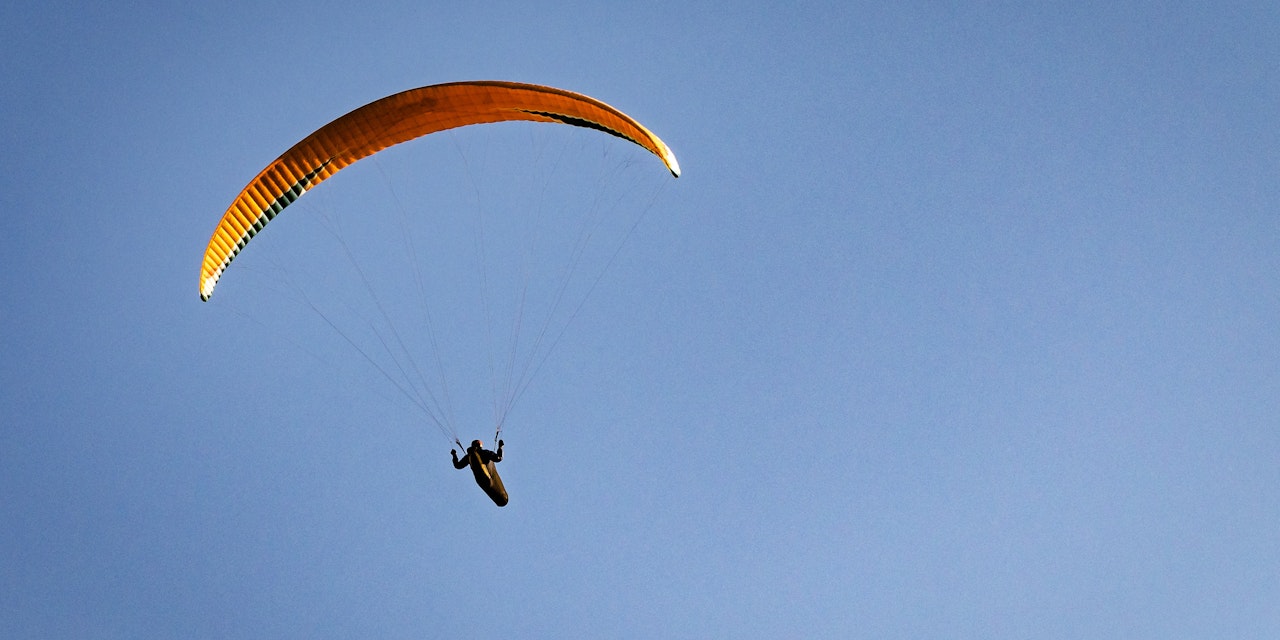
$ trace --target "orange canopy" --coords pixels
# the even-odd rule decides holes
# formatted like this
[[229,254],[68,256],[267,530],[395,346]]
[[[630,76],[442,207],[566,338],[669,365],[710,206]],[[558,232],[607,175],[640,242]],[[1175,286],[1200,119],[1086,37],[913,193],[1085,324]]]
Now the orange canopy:
[[204,255],[200,279],[200,299],[208,301],[220,276],[247,242],[277,214],[308,190],[356,161],[391,146],[435,132],[473,124],[519,120],[559,123],[596,129],[633,142],[659,157],[675,177],[681,172],[674,154],[661,140],[636,121],[615,108],[587,96],[546,86],[498,81],[479,81],[435,85],[409,90],[376,101],[352,111],[312,133],[263,169],[240,193],[222,217],[209,242]]

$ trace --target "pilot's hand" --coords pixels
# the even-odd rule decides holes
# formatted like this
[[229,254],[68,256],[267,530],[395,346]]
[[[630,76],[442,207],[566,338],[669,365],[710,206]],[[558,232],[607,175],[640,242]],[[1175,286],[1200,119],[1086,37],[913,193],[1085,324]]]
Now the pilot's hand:
[[504,445],[503,439],[502,441],[501,438],[498,442],[499,449],[500,447],[501,449]]
[[452,455],[455,459],[457,458],[457,454],[456,449],[451,449],[451,453]]

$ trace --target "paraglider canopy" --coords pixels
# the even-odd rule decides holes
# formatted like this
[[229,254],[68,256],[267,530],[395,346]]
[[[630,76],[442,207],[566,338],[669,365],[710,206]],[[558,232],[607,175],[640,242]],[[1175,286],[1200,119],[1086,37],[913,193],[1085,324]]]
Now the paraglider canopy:
[[253,236],[286,207],[307,191],[351,164],[388,147],[435,132],[475,124],[518,120],[566,124],[598,130],[631,141],[658,156],[674,176],[680,176],[680,167],[673,153],[659,138],[634,119],[604,103],[584,95],[540,85],[498,81],[477,81],[434,85],[405,91],[367,104],[331,122],[303,139],[262,170],[238,195],[223,216],[209,241],[203,259],[200,278],[200,299],[208,301],[222,273]]

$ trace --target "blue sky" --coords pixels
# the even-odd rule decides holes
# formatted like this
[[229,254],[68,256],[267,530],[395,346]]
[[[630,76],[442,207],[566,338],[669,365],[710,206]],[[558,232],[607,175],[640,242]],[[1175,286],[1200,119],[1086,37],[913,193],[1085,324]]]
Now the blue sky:
[[[1280,633],[1280,284],[1280,66],[1280,12],[1273,3],[804,3],[796,6],[699,3],[491,3],[462,7],[399,3],[133,5],[17,1],[0,10],[0,633],[3,637],[700,637],[1271,638]],[[499,510],[447,460],[448,443],[366,361],[296,304],[297,295],[356,294],[326,238],[391,222],[484,211],[475,201],[520,203],[539,187],[507,177],[505,160],[547,146],[574,156],[583,168],[625,167],[645,197],[626,214],[640,221],[614,261],[593,258],[601,279],[509,419],[503,475],[513,501]],[[411,87],[473,78],[543,83],[596,96],[634,115],[672,146],[686,172],[678,181],[621,142],[562,127],[532,125],[418,141],[309,193],[254,241],[207,304],[196,295],[200,255],[222,211],[259,168],[317,127],[366,102]],[[370,235],[362,261],[375,281],[393,283],[404,267]],[[459,415],[485,414],[485,391],[456,363]],[[448,343],[463,345],[480,317],[450,305]],[[444,253],[423,258],[425,269],[467,262]],[[491,425],[462,425],[461,437],[488,437]],[[536,184],[575,184],[575,170]]]

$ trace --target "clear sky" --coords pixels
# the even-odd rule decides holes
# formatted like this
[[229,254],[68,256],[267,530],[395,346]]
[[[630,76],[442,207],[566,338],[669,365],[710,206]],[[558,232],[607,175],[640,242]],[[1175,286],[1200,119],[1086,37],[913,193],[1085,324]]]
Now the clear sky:
[[[0,634],[3,638],[564,638],[1280,638],[1280,5],[1274,2],[832,3],[106,3],[13,0],[0,6]],[[350,291],[350,268],[325,241],[369,231],[361,263],[380,287],[403,275],[397,222],[477,218],[502,226],[485,202],[541,202],[541,187],[502,174],[509,146],[592,159],[583,170],[622,167],[642,183],[634,230],[612,263],[598,255],[583,274],[604,274],[508,419],[503,473],[512,503],[498,510],[448,458],[450,441],[298,299]],[[199,259],[217,220],[240,188],[267,162],[322,124],[373,99],[416,86],[467,79],[510,79],[583,91],[629,112],[671,144],[685,171],[677,181],[619,140],[558,125],[513,125],[419,141],[309,192],[253,241],[207,304],[197,297]],[[485,390],[454,360],[460,437],[490,437]],[[479,315],[435,302],[439,341],[463,346]],[[467,291],[465,276],[434,275],[469,259],[423,250],[418,262],[432,281]],[[542,186],[579,175],[563,168]]]

